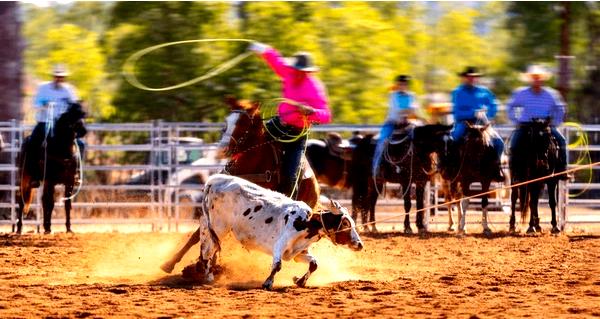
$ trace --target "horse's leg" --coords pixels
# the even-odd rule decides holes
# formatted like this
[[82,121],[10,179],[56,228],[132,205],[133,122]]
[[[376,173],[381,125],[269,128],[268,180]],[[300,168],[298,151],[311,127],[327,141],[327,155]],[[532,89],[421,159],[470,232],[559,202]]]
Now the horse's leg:
[[[511,214],[509,226],[509,232],[514,233],[516,232],[516,218],[515,214],[516,210],[516,203],[519,196],[519,188],[511,188]],[[512,181],[512,184],[515,184],[515,181]]]
[[529,227],[526,233],[535,233],[536,231],[541,232],[539,228],[538,205],[541,188],[538,183],[534,183],[529,185],[528,189],[530,190],[529,206],[530,212],[530,220]]
[[448,228],[447,230],[451,232],[454,231],[453,226],[453,220],[452,216],[453,208],[454,204],[449,203],[454,200],[452,194],[450,182],[443,181],[442,186],[444,190],[444,195],[448,213]]
[[17,199],[18,203],[16,231],[20,235],[22,232],[23,216],[28,214],[32,200],[33,190],[29,185],[29,183],[27,180],[27,184],[25,184],[21,190],[17,192],[16,201]]
[[[375,223],[375,213],[376,205],[378,198],[377,188],[372,188],[369,197],[370,198],[368,212],[369,214],[369,219],[368,223],[372,224],[371,225],[371,231],[374,232],[378,232],[378,230]],[[367,212],[367,211],[364,211],[364,215],[366,218]],[[383,188],[383,183],[379,186]],[[364,218],[363,221],[365,220]]]
[[552,221],[551,219],[552,228],[551,232],[552,234],[556,234],[560,233],[560,230],[557,225],[556,211],[557,201],[556,202],[557,196],[557,182],[554,180],[549,180],[547,183],[549,201],[549,205],[551,210]]
[[192,247],[200,241],[200,228],[198,228],[191,236],[186,243],[171,259],[160,266],[162,270],[168,273],[172,272],[175,266]]
[[42,198],[43,214],[44,234],[51,234],[51,217],[54,206],[55,205],[54,200],[54,190],[55,184],[46,181],[44,184],[44,188]]
[[401,183],[402,187],[404,206],[405,215],[404,222],[404,232],[407,234],[411,234],[413,233],[412,229],[410,225],[410,217],[411,203],[410,184],[407,183],[409,182]]
[[[488,225],[488,214],[489,194],[484,194],[486,195],[482,195],[481,203],[482,207],[482,220],[483,234],[487,236],[491,236],[492,232]],[[489,191],[490,181],[486,180],[487,181],[482,181],[482,193],[486,193]]]
[[65,197],[66,199],[64,203],[65,211],[66,225],[65,223],[67,233],[72,233],[71,226],[71,213],[72,205],[70,197],[71,197],[73,189],[73,185],[65,185]]
[[418,182],[414,185],[416,185],[416,206],[417,210],[416,219],[416,223],[419,233],[425,233],[427,230],[425,226],[424,219],[425,214],[424,207],[424,200],[425,186],[422,182]]

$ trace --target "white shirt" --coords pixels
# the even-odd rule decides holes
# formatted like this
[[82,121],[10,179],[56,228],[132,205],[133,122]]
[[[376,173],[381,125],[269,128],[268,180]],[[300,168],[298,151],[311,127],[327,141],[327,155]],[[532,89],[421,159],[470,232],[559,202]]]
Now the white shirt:
[[[61,83],[57,87],[53,81],[50,82],[47,82],[39,86],[34,101],[34,107],[37,111],[36,116],[36,121],[41,122],[47,122],[51,120],[55,120],[66,111],[69,104],[67,103],[75,103],[78,99],[74,89],[69,83]],[[49,107],[49,103],[50,103],[53,107]],[[52,115],[52,119],[48,118]]]

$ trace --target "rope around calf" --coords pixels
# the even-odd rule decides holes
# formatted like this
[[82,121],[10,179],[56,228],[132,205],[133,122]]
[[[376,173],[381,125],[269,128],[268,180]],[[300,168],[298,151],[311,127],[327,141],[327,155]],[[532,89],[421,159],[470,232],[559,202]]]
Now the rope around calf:
[[[512,185],[504,186],[485,192],[474,195],[469,196],[458,199],[440,204],[430,206],[415,210],[415,213],[421,212],[432,208],[436,208],[452,204],[460,203],[462,201],[471,199],[485,195],[491,194],[499,190],[506,189],[510,189],[556,177],[561,175],[570,173],[600,165],[600,162],[596,162],[584,165],[558,173],[555,173],[530,180],[518,183]],[[357,226],[366,226],[380,222],[408,215],[411,212],[405,212],[381,219],[377,221],[370,222],[354,225]],[[349,228],[344,229],[340,229],[335,233],[349,230]]]

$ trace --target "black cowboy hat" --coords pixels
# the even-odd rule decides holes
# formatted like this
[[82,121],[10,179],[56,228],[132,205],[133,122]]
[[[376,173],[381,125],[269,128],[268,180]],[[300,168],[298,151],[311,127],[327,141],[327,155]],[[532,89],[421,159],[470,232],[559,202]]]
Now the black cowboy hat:
[[395,82],[402,82],[407,83],[411,80],[411,76],[407,75],[399,75],[395,78]]
[[476,66],[467,66],[464,71],[458,74],[458,75],[463,77],[467,76],[471,76],[478,77],[483,75]]
[[289,66],[301,71],[308,72],[312,72],[317,71],[320,69],[315,65],[311,54],[307,52],[298,52],[291,57],[286,59],[286,64]]

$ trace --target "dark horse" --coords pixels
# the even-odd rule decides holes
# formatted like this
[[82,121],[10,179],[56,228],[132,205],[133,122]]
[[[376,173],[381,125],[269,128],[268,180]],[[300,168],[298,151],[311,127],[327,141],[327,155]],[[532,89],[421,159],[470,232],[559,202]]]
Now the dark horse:
[[424,200],[426,184],[430,180],[435,168],[431,156],[439,149],[443,148],[444,138],[450,130],[450,126],[435,124],[415,127],[411,136],[401,129],[394,132],[384,152],[380,168],[382,178],[374,178],[371,170],[376,141],[372,135],[368,135],[358,143],[355,149],[352,162],[353,182],[353,206],[352,213],[355,220],[357,213],[361,213],[362,222],[365,223],[369,212],[369,223],[372,223],[372,229],[376,232],[375,221],[375,207],[379,193],[383,188],[384,182],[400,183],[402,187],[405,213],[404,228],[406,233],[413,233],[410,224],[409,212],[411,208],[411,194],[410,189],[412,184],[416,185],[417,225],[419,232],[426,232],[426,227],[424,221]]
[[[521,132],[520,141],[516,141],[515,149],[511,150],[510,160],[511,182],[513,184],[524,182],[552,174],[555,170],[558,159],[558,145],[551,134],[550,125],[550,119],[537,120],[523,124],[519,128]],[[529,208],[531,212],[528,233],[542,232],[539,224],[538,205],[540,194],[545,183],[548,188],[549,205],[552,213],[552,233],[559,233],[561,229],[557,228],[556,211],[556,203],[558,178],[549,178],[542,181],[531,183],[512,189],[511,198],[511,208],[510,231],[515,233],[515,214],[517,198],[519,198],[522,221],[524,223]]]
[[[51,215],[55,204],[54,200],[55,186],[62,183],[65,187],[64,195],[65,199],[66,231],[71,232],[70,216],[71,206],[71,197],[75,183],[78,165],[77,153],[75,147],[75,139],[83,136],[87,133],[84,124],[85,113],[80,103],[71,103],[66,111],[57,119],[53,129],[48,134],[46,138],[46,148],[42,146],[41,157],[37,162],[30,165],[40,165],[40,172],[44,172],[43,179],[43,193],[42,197],[44,233],[49,234],[51,230]],[[28,137],[23,144],[18,158],[20,182],[16,197],[19,207],[17,211],[17,234],[22,232],[23,213],[28,214],[32,198],[33,188],[29,185],[32,177],[29,171],[29,163],[26,158],[30,143]]]
[[[265,130],[258,103],[248,103],[239,101],[229,96],[226,100],[232,110],[226,119],[226,126],[219,146],[220,152],[230,159],[225,168],[226,173],[241,177],[269,189],[278,189],[280,178],[281,148],[278,142],[271,137]],[[307,161],[303,157],[297,199],[306,203],[314,210],[319,202],[320,191],[319,184]],[[191,247],[200,241],[200,236],[198,229],[180,250],[168,261],[162,265],[161,269],[169,273]]]
[[319,182],[334,187],[342,189],[350,189],[352,184],[350,170],[353,150],[356,145],[351,142],[357,139],[350,141],[344,140],[338,133],[329,133],[326,139],[319,140],[315,139],[308,139],[305,155]]
[[[477,182],[481,183],[481,193],[485,193],[489,191],[495,169],[494,162],[496,155],[491,142],[491,137],[488,131],[490,124],[478,125],[467,122],[467,127],[463,139],[463,141],[450,147],[450,153],[446,153],[441,156],[444,165],[441,174],[444,180],[444,190],[446,202],[456,201],[461,199],[464,196],[472,196],[479,193],[470,188],[471,184]],[[489,194],[481,195],[482,214],[482,221],[483,231],[485,235],[491,235],[491,230],[488,225],[488,200]],[[459,202],[458,206],[458,213],[459,225],[458,234],[463,235],[465,231],[466,216],[466,212],[468,208],[468,200]],[[452,204],[448,204],[449,224],[449,230],[452,230],[452,220],[451,216],[452,210]]]

